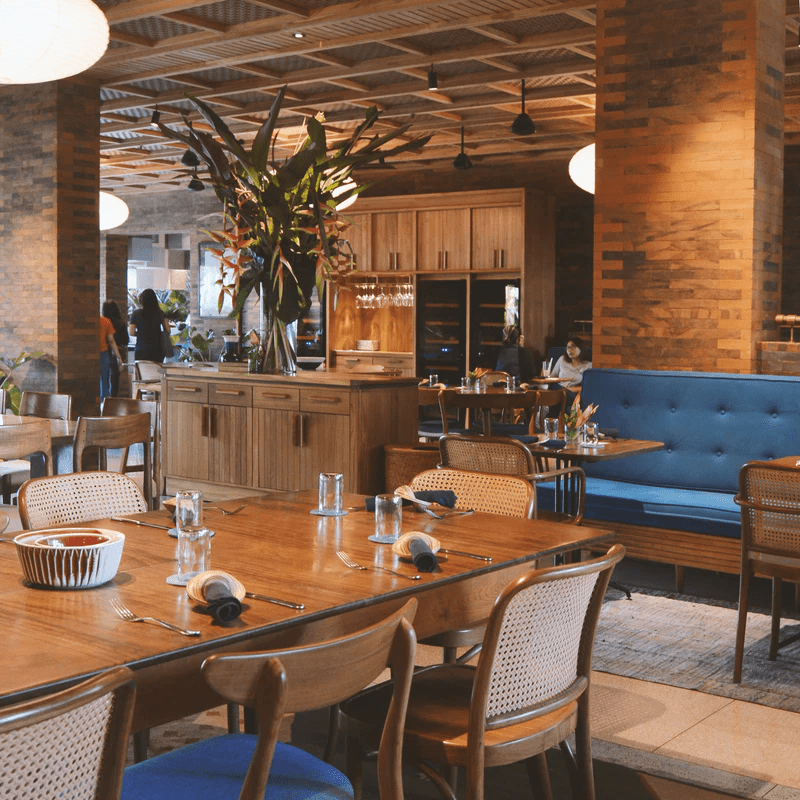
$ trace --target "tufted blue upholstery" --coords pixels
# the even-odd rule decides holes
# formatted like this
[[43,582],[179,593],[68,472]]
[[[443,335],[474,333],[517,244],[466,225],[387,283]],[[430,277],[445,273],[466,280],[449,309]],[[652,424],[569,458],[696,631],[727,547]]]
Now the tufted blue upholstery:
[[661,451],[584,465],[587,477],[585,518],[736,537],[740,535],[740,511],[732,500],[738,489],[738,471],[745,462],[800,454],[800,378],[783,376],[602,369],[590,369],[583,376],[582,407],[595,402],[599,407],[595,418],[601,427],[617,428],[621,437],[662,441],[666,445]]

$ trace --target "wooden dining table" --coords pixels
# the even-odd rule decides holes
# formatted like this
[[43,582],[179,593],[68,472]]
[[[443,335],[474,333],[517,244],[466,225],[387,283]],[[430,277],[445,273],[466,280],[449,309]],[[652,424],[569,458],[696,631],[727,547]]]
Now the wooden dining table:
[[[491,562],[454,554],[440,557],[438,569],[413,581],[375,569],[349,570],[335,554],[342,549],[361,565],[387,567],[410,577],[418,573],[413,564],[399,559],[388,545],[376,545],[366,539],[374,530],[374,515],[364,510],[363,496],[345,495],[345,505],[359,508],[339,517],[321,517],[309,513],[316,505],[316,492],[272,493],[223,504],[227,508],[245,507],[235,515],[223,515],[219,506],[205,509],[205,524],[213,530],[210,568],[227,572],[242,582],[247,590],[305,605],[300,611],[260,600],[246,598],[242,615],[229,624],[216,623],[182,588],[165,583],[176,570],[176,541],[166,529],[104,519],[90,525],[122,531],[126,538],[119,571],[111,582],[93,589],[65,590],[39,588],[24,582],[13,544],[0,543],[0,611],[6,656],[0,675],[0,705],[63,688],[111,666],[126,665],[135,671],[138,683],[134,730],[148,728],[224,702],[202,683],[199,667],[208,654],[225,651],[250,651],[322,640],[362,627],[386,615],[414,596],[420,604],[414,623],[419,638],[466,624],[486,614],[504,585],[533,567],[537,559],[562,554],[610,540],[612,534],[602,529],[476,513],[435,519],[417,510],[404,510],[402,531],[422,531],[440,540],[443,547],[492,558]],[[200,630],[199,636],[189,638],[155,625],[126,622],[115,616],[109,601],[116,596],[137,615],[159,617],[181,627]],[[172,521],[164,510],[130,518],[167,527]]]

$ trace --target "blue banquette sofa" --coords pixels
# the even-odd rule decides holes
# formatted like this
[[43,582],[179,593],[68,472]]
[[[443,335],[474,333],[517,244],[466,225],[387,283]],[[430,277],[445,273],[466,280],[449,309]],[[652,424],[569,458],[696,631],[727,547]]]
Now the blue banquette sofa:
[[598,404],[596,419],[600,427],[616,429],[621,437],[663,441],[663,450],[584,465],[587,477],[585,520],[613,529],[632,557],[676,564],[678,589],[682,590],[684,567],[694,567],[738,573],[740,556],[740,511],[733,499],[737,492],[740,467],[749,460],[766,460],[800,454],[800,378],[783,376],[609,369],[589,369],[584,376],[581,405]]

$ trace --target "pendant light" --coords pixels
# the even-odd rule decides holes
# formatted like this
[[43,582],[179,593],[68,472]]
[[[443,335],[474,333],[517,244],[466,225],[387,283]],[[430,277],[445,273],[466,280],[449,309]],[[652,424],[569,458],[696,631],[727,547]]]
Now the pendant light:
[[454,160],[453,167],[460,170],[466,170],[472,168],[473,165],[470,159],[466,154],[464,150],[464,135],[465,131],[464,126],[461,126],[461,151]]
[[100,59],[107,49],[109,38],[109,27],[105,16],[98,6],[89,0],[0,0],[0,84],[26,84],[47,82],[61,79],[83,72]]
[[524,136],[531,135],[536,132],[536,128],[534,122],[525,111],[525,80],[523,79],[521,83],[521,112],[516,118],[512,124],[510,129],[515,135]]
[[187,186],[188,191],[197,192],[202,191],[206,188],[204,184],[198,177],[196,167],[193,174],[193,176]]
[[437,91],[439,87],[438,86],[438,76],[432,65],[431,66],[427,76],[428,84],[428,89],[432,91]]
[[575,184],[587,192],[594,194],[595,190],[595,144],[593,143],[581,149],[574,154],[569,163],[569,173],[570,177]]
[[125,202],[120,198],[108,192],[102,191],[99,194],[99,230],[107,230],[117,227],[125,222],[129,215],[129,208]]

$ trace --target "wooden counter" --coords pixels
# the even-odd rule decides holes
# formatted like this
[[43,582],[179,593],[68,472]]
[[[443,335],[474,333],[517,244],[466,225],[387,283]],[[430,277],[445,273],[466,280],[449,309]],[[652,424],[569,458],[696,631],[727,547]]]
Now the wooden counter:
[[417,441],[417,379],[332,371],[301,371],[296,376],[262,375],[201,369],[169,368],[162,382],[162,426],[163,468],[168,494],[183,488],[201,489],[210,500],[242,495],[243,491],[316,489],[320,472],[342,472],[346,491],[372,495],[385,491],[383,445]]

